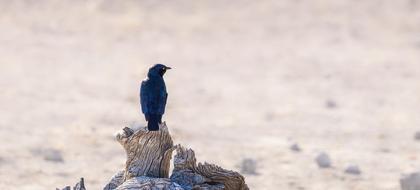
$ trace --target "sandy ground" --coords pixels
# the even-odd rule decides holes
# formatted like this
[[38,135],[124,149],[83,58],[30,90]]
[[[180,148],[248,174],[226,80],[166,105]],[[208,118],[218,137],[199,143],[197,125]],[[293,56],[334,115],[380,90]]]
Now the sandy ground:
[[[245,175],[250,189],[349,190],[399,190],[399,179],[402,174],[417,171],[420,167],[420,143],[413,139],[414,133],[420,129],[420,0],[384,0],[354,1],[338,0],[230,1],[212,0],[186,1],[118,1],[110,0],[34,1],[10,1],[2,0],[0,6],[0,189],[44,190],[75,183],[79,177],[85,177],[88,189],[100,189],[124,164],[125,152],[113,138],[114,132],[133,122],[145,123],[139,112],[138,88],[150,65],[160,62],[175,68],[166,74],[169,97],[165,118],[176,143],[181,143],[195,150],[200,161],[206,161],[239,171],[241,161],[246,158],[255,159],[258,165],[257,175]],[[333,168],[320,170],[314,161],[317,154],[324,151],[332,157]],[[357,164],[362,169],[362,175],[354,176],[342,172],[350,164]],[[289,150],[289,146],[297,142],[303,149],[298,153]]]

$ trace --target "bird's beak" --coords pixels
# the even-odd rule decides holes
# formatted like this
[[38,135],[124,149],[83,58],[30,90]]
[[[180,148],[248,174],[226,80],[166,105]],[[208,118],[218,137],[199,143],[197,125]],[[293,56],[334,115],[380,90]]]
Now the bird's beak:
[[166,70],[173,69],[170,67],[165,67]]

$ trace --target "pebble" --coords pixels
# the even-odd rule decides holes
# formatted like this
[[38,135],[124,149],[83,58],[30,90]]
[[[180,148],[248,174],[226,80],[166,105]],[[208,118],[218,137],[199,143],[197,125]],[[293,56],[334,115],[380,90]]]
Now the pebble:
[[345,173],[355,175],[360,175],[361,173],[361,171],[359,167],[355,165],[351,165],[349,166],[345,169]]
[[415,140],[420,141],[420,131],[419,131],[415,133],[414,138]]
[[257,174],[256,169],[257,171],[257,161],[253,159],[249,158],[247,158],[243,160],[241,164],[241,173],[246,174],[256,175]]
[[331,100],[327,100],[325,103],[325,107],[331,109],[333,109],[337,107],[337,105],[335,101]]
[[300,146],[296,143],[290,146],[290,148],[291,150],[296,152],[300,152],[301,150]]
[[43,154],[44,160],[55,162],[62,162],[64,161],[62,155],[61,151],[54,149],[47,149],[43,151]]
[[323,152],[321,153],[317,156],[315,160],[320,168],[327,168],[331,167],[331,161],[330,157],[325,153]]

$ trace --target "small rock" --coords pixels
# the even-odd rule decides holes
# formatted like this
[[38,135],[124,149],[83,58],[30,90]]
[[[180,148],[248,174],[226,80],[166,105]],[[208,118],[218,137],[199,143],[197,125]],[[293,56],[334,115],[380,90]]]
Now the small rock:
[[57,172],[54,174],[60,177],[69,177],[69,173],[63,172]]
[[43,153],[44,160],[48,161],[57,162],[62,162],[64,161],[62,155],[61,151],[54,149],[46,149],[45,151],[44,149],[42,155]]
[[408,175],[403,176],[400,180],[401,189],[404,190],[419,190],[420,188],[420,172],[416,173],[413,173],[407,176]]
[[34,149],[30,149],[31,153],[35,156],[39,156],[43,158],[44,160],[49,161],[58,162],[62,162],[64,161],[60,150],[52,148],[32,148]]
[[337,105],[335,101],[331,100],[327,100],[325,103],[326,108],[333,109],[337,107]]
[[301,150],[300,146],[296,143],[290,146],[290,148],[291,150],[296,152],[300,152]]
[[379,152],[385,153],[389,153],[392,151],[388,148],[381,148],[380,147]]
[[257,174],[256,170],[257,168],[257,164],[256,160],[248,158],[246,159],[244,159],[241,164],[241,173],[255,175]]
[[323,152],[321,153],[317,156],[315,160],[320,168],[327,168],[331,167],[331,161],[330,157],[325,153]]
[[361,172],[358,166],[354,165],[352,165],[348,166],[345,170],[345,173],[355,175],[360,175],[361,173]]
[[417,131],[414,136],[414,139],[418,141],[420,141],[420,131]]

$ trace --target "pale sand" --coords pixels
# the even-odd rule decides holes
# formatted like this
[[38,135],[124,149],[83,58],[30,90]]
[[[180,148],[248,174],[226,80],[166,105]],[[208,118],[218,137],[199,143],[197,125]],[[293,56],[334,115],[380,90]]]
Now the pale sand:
[[[125,156],[123,149],[113,138],[114,133],[134,121],[145,123],[139,112],[138,86],[150,65],[159,62],[174,67],[166,76],[169,95],[167,112],[164,117],[176,142],[195,149],[199,161],[211,162],[236,171],[243,158],[257,159],[258,175],[245,175],[250,189],[363,190],[398,190],[400,174],[417,171],[420,167],[420,143],[413,140],[414,133],[420,129],[420,1],[413,0],[389,1],[380,0],[360,1],[333,0],[245,1],[222,1],[218,0],[198,1],[127,1],[123,4],[109,0],[77,1],[0,1],[0,189],[39,190],[52,189],[76,183],[80,177],[85,177],[87,189],[101,189],[113,174],[123,167]],[[327,152],[332,159],[333,169],[319,169],[313,158],[322,151]],[[61,150],[64,162],[45,161],[45,150]],[[350,164],[358,165],[363,173],[359,177],[343,173]],[[299,154],[288,149],[296,141],[303,150]]]

